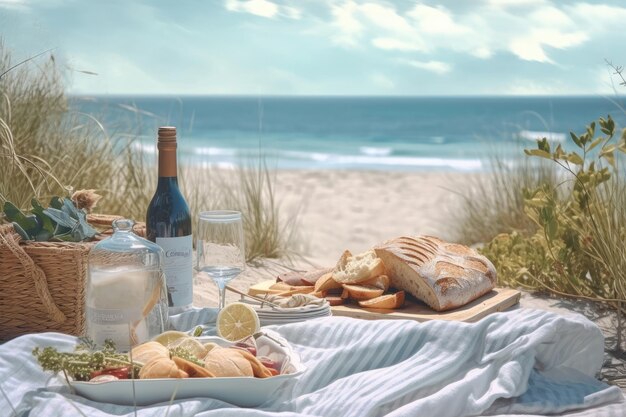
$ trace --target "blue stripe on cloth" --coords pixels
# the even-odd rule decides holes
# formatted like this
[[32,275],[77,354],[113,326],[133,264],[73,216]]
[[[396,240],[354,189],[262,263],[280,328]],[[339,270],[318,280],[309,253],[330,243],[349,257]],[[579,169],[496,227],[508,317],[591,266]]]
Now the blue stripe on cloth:
[[[504,415],[562,413],[576,417],[606,416],[614,417],[626,415],[626,407],[620,390],[597,381],[593,377],[601,365],[603,353],[602,335],[597,326],[580,316],[562,317],[548,312],[520,309],[511,312],[490,315],[478,323],[390,321],[367,321],[338,317],[328,317],[271,328],[288,340],[300,355],[308,370],[276,393],[258,409],[242,409],[208,398],[199,398],[138,408],[136,416],[250,416],[261,417],[321,416],[370,417]],[[71,394],[61,379],[42,372],[30,353],[33,347],[50,345],[71,350],[76,338],[53,333],[22,336],[0,346],[0,416],[11,415],[13,406],[18,416],[135,416],[135,410],[131,407],[93,402]],[[187,331],[200,323],[206,334],[214,334],[217,312],[213,309],[195,309],[171,318],[171,328]]]

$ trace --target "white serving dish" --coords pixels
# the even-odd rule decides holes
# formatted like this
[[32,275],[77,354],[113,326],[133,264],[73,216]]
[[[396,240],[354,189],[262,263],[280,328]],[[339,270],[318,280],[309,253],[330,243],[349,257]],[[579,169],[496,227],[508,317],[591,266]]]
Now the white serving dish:
[[[194,398],[212,398],[224,401],[240,407],[252,407],[260,405],[270,398],[281,386],[301,374],[306,369],[300,361],[298,356],[283,338],[273,332],[263,330],[264,335],[257,338],[258,356],[268,356],[273,359],[284,359],[283,370],[287,373],[268,378],[236,377],[167,379],[121,380],[98,383],[75,381],[70,384],[79,395],[94,401],[124,405],[133,405],[142,406],[174,400]],[[198,337],[202,343],[213,342],[223,346],[228,346],[232,343],[217,337]]]

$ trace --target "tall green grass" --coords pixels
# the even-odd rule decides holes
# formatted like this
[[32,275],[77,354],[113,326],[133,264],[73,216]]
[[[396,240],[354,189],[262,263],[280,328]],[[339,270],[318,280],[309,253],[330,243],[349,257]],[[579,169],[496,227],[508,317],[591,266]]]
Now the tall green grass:
[[524,206],[524,189],[534,189],[545,183],[556,188],[558,182],[557,173],[553,165],[542,161],[533,161],[523,157],[511,161],[503,158],[495,152],[485,160],[486,172],[471,178],[469,187],[464,183],[462,195],[462,206],[453,212],[452,226],[454,234],[460,242],[468,244],[484,243],[489,241],[499,234],[517,232],[523,235],[532,235],[538,227],[525,213]]
[[[101,213],[118,214],[140,221],[145,219],[146,209],[156,187],[157,169],[155,163],[146,160],[145,156],[133,147],[134,139],[133,131],[138,131],[140,109],[130,109],[128,121],[121,126],[103,126],[99,121],[100,117],[72,111],[66,94],[62,74],[51,53],[11,69],[0,80],[0,204],[8,200],[27,210],[33,197],[47,202],[52,195],[67,195],[78,189],[93,188],[103,195],[96,210]],[[248,260],[293,256],[293,248],[297,245],[295,217],[286,216],[281,210],[275,197],[271,173],[261,156],[247,167],[232,171],[204,170],[179,166],[180,180],[195,219],[199,211],[218,208],[239,210],[243,212]],[[15,65],[10,51],[0,42],[0,75]]]

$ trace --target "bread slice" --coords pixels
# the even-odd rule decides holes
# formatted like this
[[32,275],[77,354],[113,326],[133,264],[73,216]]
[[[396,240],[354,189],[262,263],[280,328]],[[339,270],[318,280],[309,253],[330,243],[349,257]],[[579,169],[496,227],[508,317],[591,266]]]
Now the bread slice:
[[343,284],[354,284],[369,280],[385,273],[385,267],[382,260],[376,254],[372,249],[361,254],[353,256],[349,251],[345,251],[336,266],[333,272],[333,279],[337,282]]
[[336,306],[344,304],[344,299],[340,297],[336,296],[327,296],[326,299],[328,301],[331,306]]
[[383,289],[383,293],[389,289],[390,284],[390,280],[388,276],[386,275],[379,275],[379,276],[361,283],[362,285],[366,285],[373,286],[378,288]]
[[486,258],[467,246],[445,242],[438,238],[427,236],[401,237],[382,243],[373,249],[384,262],[392,287],[406,291],[438,311],[448,310],[462,306],[492,290],[496,282],[496,271],[492,263]]
[[342,285],[334,280],[333,277],[332,271],[325,274],[316,281],[315,286],[315,292],[326,291],[337,289],[341,289]]
[[403,306],[405,299],[405,291],[398,291],[397,293],[384,295],[371,299],[367,300],[359,301],[359,306],[366,308],[391,309],[395,309],[400,308]]
[[374,298],[381,296],[384,292],[384,290],[380,288],[374,286],[364,285],[348,284],[344,284],[343,287],[348,293],[350,298],[357,300],[366,300]]

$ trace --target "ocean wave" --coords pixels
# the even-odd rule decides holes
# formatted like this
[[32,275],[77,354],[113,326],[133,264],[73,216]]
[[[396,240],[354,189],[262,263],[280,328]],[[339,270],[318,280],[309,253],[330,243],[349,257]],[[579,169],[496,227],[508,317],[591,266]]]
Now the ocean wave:
[[551,141],[557,141],[561,142],[566,140],[566,135],[562,133],[558,132],[542,131],[535,131],[523,130],[519,132],[519,137],[528,140],[534,141],[539,140],[543,138],[546,138]]
[[293,158],[308,160],[318,163],[335,166],[394,166],[424,168],[451,168],[459,170],[479,170],[483,167],[480,159],[443,158],[435,157],[390,156],[349,155],[312,152],[311,153],[296,151],[286,151],[281,155]]
[[135,150],[136,150],[145,154],[156,154],[157,149],[155,144],[149,144],[141,142],[133,142],[131,146]]
[[198,147],[193,149],[193,153],[198,155],[217,156],[233,156],[237,155],[238,151],[237,149],[229,148],[207,147]]
[[[467,171],[474,171],[483,169],[483,164],[480,159],[474,159],[410,156],[391,156],[391,150],[382,152],[382,148],[374,148],[378,151],[370,152],[374,155],[362,154],[339,154],[319,152],[269,150],[268,155],[276,159],[279,167],[302,168],[348,168],[409,169],[440,168]],[[187,160],[194,164],[204,167],[215,167],[233,169],[238,166],[245,160],[240,157],[258,155],[258,149],[241,149],[210,147],[202,147],[183,150],[183,152],[192,157]],[[143,152],[152,153],[156,151],[155,147],[136,143],[136,147]]]
[[359,150],[362,154],[370,156],[386,156],[390,155],[393,151],[393,149],[388,147],[370,147],[364,146],[359,148]]
[[433,136],[429,138],[431,143],[437,144],[441,144],[445,143],[445,137],[443,136]]

